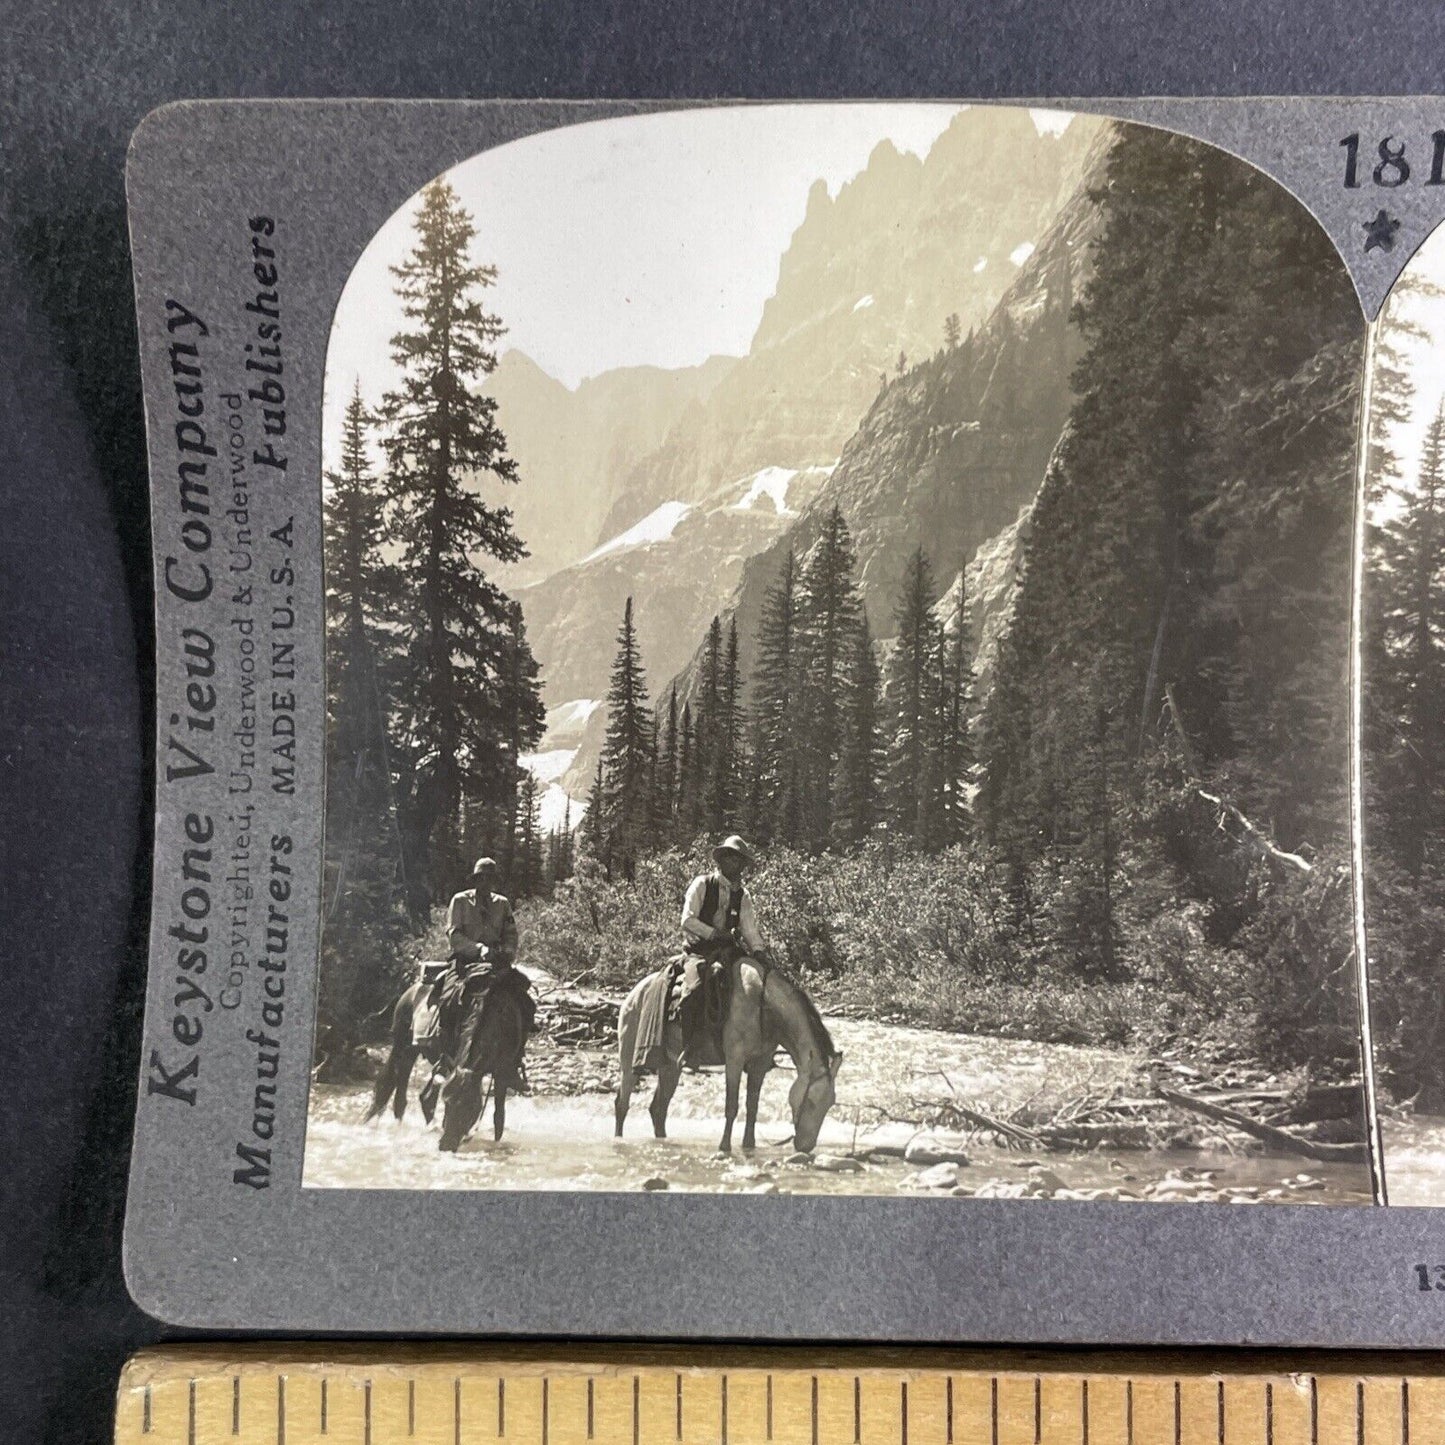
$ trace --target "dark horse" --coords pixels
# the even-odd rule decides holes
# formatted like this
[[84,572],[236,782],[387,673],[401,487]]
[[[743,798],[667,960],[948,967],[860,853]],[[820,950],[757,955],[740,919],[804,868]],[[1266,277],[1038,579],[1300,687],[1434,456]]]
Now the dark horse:
[[[496,1077],[510,1078],[520,1065],[528,1033],[523,1004],[513,989],[492,987],[482,1005],[483,1013],[473,1041],[470,1057],[459,1067],[451,1060],[448,1048],[455,1038],[455,1029],[445,1029],[443,1038],[418,1046],[413,1037],[414,1008],[430,984],[420,980],[401,993],[392,1011],[390,1051],[376,1083],[367,1121],[376,1118],[390,1103],[398,1121],[405,1113],[410,1077],[419,1054],[432,1063],[434,1071],[418,1097],[429,1123],[439,1096],[444,1107],[440,1149],[453,1152],[476,1124],[484,1109],[483,1078],[491,1075],[494,1138],[500,1140],[504,1133],[507,1086]],[[444,1083],[438,1081],[441,1073],[447,1074]]]

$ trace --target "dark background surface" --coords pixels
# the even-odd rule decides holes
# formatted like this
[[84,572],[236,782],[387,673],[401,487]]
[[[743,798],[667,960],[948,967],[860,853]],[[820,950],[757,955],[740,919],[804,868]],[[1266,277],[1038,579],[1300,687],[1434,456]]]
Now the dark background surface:
[[0,1185],[0,1440],[106,1441],[115,1377],[127,1352],[165,1333],[127,1301],[118,1255],[144,971],[150,799],[150,600],[146,473],[125,226],[123,163],[128,134],[147,110],[172,99],[214,96],[876,97],[1435,92],[1445,86],[1445,8],[1425,3],[1207,6],[1206,0],[1080,3],[807,0],[787,6],[739,0],[516,0],[505,4],[313,3],[0,4],[0,955],[7,1001]]

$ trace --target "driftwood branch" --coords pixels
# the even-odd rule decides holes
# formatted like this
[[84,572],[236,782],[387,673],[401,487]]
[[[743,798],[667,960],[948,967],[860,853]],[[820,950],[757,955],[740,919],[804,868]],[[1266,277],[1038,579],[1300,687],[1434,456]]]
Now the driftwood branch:
[[1159,1095],[1173,1104],[1230,1126],[1283,1150],[1319,1162],[1354,1163],[1368,1162],[1365,1143],[1325,1143],[1301,1138],[1281,1128],[1262,1123],[1232,1109],[1157,1085]]
[[1013,1142],[1037,1147],[1043,1142],[1039,1135],[1013,1124],[993,1118],[981,1112],[959,1103],[955,1100],[950,1106],[960,1117],[979,1128],[993,1132],[1000,1136]]
[[[1222,829],[1226,818],[1239,830],[1242,840],[1268,859],[1305,874],[1313,873],[1313,865],[1301,855],[1282,849],[1235,805],[1220,795],[1210,792],[1196,781],[1194,789],[1196,795],[1220,811]],[[1199,771],[1196,755],[1171,681],[1165,685],[1164,692],[1168,716],[1181,748],[1185,770],[1191,779],[1198,779]]]
[[979,1128],[994,1132],[999,1136],[1016,1143],[1037,1147],[1043,1142],[1039,1135],[1012,1123],[996,1119],[959,1102],[955,1086],[947,1074],[940,1070],[938,1075],[948,1087],[952,1096],[949,1107],[963,1119]]
[[1195,792],[1202,799],[1220,810],[1222,828],[1224,818],[1228,818],[1239,828],[1244,841],[1265,857],[1304,874],[1314,872],[1314,865],[1302,856],[1282,849],[1233,804],[1221,796],[1196,785]]

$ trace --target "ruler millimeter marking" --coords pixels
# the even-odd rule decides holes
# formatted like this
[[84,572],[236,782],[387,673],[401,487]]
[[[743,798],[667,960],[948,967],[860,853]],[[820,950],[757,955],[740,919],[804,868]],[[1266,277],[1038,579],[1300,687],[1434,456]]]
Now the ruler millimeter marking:
[[636,1346],[569,1348],[567,1358],[545,1351],[415,1347],[294,1351],[276,1345],[221,1355],[212,1347],[150,1351],[131,1360],[119,1385],[116,1445],[588,1445],[1007,1445],[1445,1445],[1445,1357],[951,1354],[939,1351],[654,1349]]

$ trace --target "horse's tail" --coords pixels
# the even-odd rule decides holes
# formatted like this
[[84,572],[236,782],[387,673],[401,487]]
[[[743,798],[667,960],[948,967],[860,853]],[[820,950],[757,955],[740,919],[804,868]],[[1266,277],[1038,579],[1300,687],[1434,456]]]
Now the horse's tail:
[[406,1081],[399,1078],[399,1056],[408,1041],[411,1029],[415,985],[409,985],[391,1004],[371,1015],[374,1020],[390,1011],[392,1017],[390,1047],[374,1088],[372,1100],[364,1121],[369,1123],[384,1111],[398,1087],[405,1087]]
[[641,1003],[652,975],[648,975],[633,987],[619,1008],[617,1028],[619,1069],[618,1074],[618,1086],[614,1104],[615,1136],[621,1139],[636,1077],[635,1055]]

